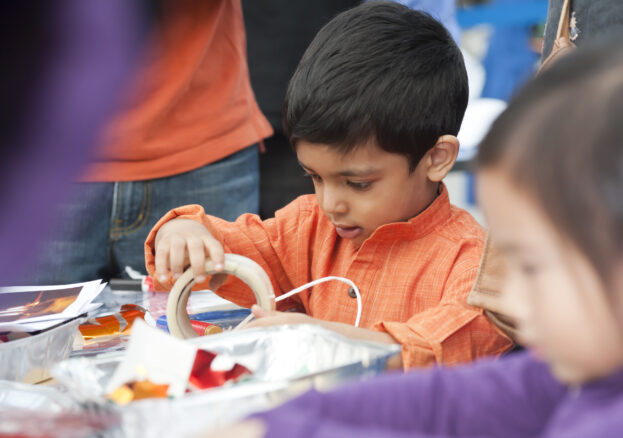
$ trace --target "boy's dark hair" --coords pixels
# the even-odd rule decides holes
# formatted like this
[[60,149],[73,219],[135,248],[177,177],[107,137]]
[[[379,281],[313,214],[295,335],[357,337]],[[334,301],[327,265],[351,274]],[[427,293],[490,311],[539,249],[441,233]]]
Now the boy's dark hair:
[[376,1],[362,4],[338,15],[320,30],[304,54],[289,84],[284,103],[284,132],[295,148],[297,140],[330,145],[345,153],[374,139],[384,151],[406,155],[411,171],[441,135],[458,133],[468,100],[467,76],[461,52],[446,29],[429,15],[393,2]]
[[480,169],[501,167],[515,185],[534,199],[551,222],[590,262],[606,287],[611,287],[614,272],[623,252],[623,94],[623,51],[619,40],[611,43],[579,49],[567,58],[561,60],[525,87],[493,125],[480,147],[476,162]]

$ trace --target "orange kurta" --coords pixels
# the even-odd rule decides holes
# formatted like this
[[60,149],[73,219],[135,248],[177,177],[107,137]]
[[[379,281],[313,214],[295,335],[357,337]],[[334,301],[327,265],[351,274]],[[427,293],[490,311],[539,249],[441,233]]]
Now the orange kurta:
[[[153,277],[155,271],[153,246],[156,232],[166,222],[178,216],[202,222],[228,252],[244,255],[259,263],[271,278],[276,294],[281,294],[310,281],[327,276],[341,276],[351,279],[360,289],[363,305],[360,327],[386,331],[403,346],[402,358],[405,368],[435,363],[452,364],[471,361],[482,356],[499,354],[511,347],[511,341],[484,316],[481,310],[467,305],[466,300],[475,279],[483,247],[484,231],[468,213],[450,204],[447,191],[444,186],[441,193],[427,209],[407,222],[386,224],[380,227],[358,248],[350,241],[339,237],[331,223],[322,212],[313,195],[302,196],[277,212],[274,218],[262,222],[257,215],[245,214],[232,223],[204,214],[202,207],[195,205],[183,206],[171,211],[161,219],[148,236],[145,249],[147,269]],[[279,303],[278,309],[296,308],[316,318],[353,324],[358,304],[348,293],[348,285],[338,282],[326,282]],[[254,296],[236,279],[230,279],[218,290],[218,294],[248,308],[254,301]],[[156,288],[170,288],[171,284],[156,284]]]
[[222,159],[271,135],[272,129],[260,110],[251,87],[247,63],[244,25],[240,0],[176,0],[164,2],[163,18],[156,24],[146,55],[125,96],[124,108],[106,128],[93,161],[81,180],[94,182],[133,181],[166,177],[193,170]]

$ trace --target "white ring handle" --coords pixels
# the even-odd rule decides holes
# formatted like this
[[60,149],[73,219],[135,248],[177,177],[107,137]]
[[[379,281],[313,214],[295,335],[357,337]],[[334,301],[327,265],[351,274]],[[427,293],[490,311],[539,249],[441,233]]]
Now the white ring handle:
[[[270,311],[275,310],[275,296],[271,281],[266,273],[259,264],[248,258],[237,254],[225,254],[225,262],[223,271],[216,272],[211,260],[207,261],[205,266],[207,275],[218,274],[226,274],[233,275],[249,286],[255,295],[257,303],[261,308]],[[170,332],[173,336],[184,339],[197,337],[199,336],[192,328],[186,307],[194,281],[192,269],[188,268],[175,283],[169,294],[166,313],[167,323]]]

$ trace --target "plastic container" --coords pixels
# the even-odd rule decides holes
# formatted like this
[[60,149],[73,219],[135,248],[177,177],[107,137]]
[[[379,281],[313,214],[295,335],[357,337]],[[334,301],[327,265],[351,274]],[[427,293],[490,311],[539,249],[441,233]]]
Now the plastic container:
[[63,323],[58,326],[28,337],[0,344],[0,379],[28,383],[37,383],[50,378],[50,368],[56,363],[68,358],[72,350],[73,343],[78,331],[78,326],[86,320],[83,316]]

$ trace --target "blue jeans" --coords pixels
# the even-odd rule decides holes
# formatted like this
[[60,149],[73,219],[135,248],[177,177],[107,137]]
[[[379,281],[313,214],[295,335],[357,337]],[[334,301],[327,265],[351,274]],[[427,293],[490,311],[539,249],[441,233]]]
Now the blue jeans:
[[105,279],[127,277],[124,269],[126,265],[145,274],[144,253],[144,242],[150,230],[161,217],[171,209],[185,204],[201,204],[207,213],[232,221],[245,212],[257,213],[259,208],[259,186],[258,147],[254,145],[219,161],[189,172],[170,177],[141,181],[102,183],[77,183],[73,200],[60,206],[60,226],[52,239],[43,245],[40,262],[32,268],[22,283],[27,284],[56,284],[80,282],[101,278]]

